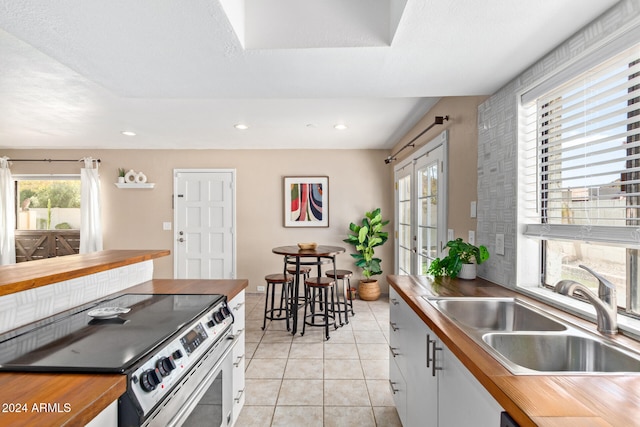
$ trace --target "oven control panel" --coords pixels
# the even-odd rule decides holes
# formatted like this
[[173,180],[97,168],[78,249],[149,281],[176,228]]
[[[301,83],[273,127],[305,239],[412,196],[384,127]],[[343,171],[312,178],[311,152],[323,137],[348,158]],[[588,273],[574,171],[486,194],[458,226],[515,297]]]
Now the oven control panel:
[[194,321],[186,331],[171,338],[141,365],[129,375],[129,391],[132,391],[145,416],[186,374],[197,364],[201,357],[230,333],[233,321],[233,317],[225,302],[221,302],[198,319]]

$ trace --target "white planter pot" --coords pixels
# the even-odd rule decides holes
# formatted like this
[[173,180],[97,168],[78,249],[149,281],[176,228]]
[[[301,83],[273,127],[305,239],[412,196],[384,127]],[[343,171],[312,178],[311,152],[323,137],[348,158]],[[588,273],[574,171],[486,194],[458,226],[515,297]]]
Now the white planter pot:
[[463,279],[471,280],[476,278],[477,270],[477,266],[474,262],[473,264],[463,264],[461,269],[458,275],[458,278]]

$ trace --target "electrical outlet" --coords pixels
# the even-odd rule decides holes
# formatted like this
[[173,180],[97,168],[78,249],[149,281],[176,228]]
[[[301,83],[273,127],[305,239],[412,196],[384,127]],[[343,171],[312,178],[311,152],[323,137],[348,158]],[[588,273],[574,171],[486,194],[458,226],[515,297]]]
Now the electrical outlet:
[[170,222],[163,222],[163,230],[168,231],[170,231],[172,228],[172,223]]
[[259,286],[261,285],[257,286],[257,291],[260,292],[264,292],[265,290],[265,286]]
[[447,241],[455,240],[454,239],[454,230],[452,229],[448,229],[447,232]]
[[475,245],[475,231],[471,231],[471,229],[468,234],[468,242],[473,245]]
[[504,234],[496,234],[496,240],[495,244],[496,248],[496,254],[499,255],[503,255],[505,254],[504,249]]

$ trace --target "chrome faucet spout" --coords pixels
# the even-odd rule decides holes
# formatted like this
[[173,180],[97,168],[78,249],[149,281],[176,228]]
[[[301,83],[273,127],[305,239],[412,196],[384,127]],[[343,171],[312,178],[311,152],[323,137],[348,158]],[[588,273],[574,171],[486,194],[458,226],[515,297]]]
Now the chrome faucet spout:
[[616,289],[614,285],[603,277],[587,267],[580,264],[580,267],[587,271],[596,277],[599,281],[598,296],[586,286],[578,282],[571,280],[560,280],[555,286],[555,292],[565,295],[571,296],[576,291],[588,299],[591,304],[595,307],[597,315],[597,325],[598,331],[608,334],[615,334],[618,332],[617,327],[617,304]]

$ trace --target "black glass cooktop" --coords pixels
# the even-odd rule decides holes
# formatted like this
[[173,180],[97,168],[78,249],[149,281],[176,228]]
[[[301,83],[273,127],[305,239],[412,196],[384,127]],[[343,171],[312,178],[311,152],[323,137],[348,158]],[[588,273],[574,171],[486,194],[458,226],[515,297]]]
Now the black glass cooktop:
[[[225,298],[219,295],[172,295],[150,294],[125,294],[64,316],[57,316],[49,323],[13,335],[0,337],[0,370],[9,371],[75,372],[123,372],[166,340]],[[117,311],[127,311],[108,318],[111,308],[126,309]]]

